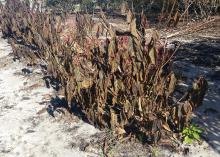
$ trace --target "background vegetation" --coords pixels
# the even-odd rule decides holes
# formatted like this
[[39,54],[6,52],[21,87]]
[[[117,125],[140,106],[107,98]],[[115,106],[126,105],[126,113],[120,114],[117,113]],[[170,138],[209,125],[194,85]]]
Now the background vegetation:
[[149,15],[162,13],[163,14],[174,14],[178,11],[181,13],[185,13],[185,12],[193,14],[194,16],[201,17],[206,17],[210,15],[213,15],[220,12],[220,0],[47,0],[47,4],[50,6],[61,7],[63,7],[63,9],[74,9],[74,5],[69,8],[70,4],[76,4],[80,4],[83,11],[88,10],[92,10],[98,7],[103,9],[104,10],[120,10],[123,5],[127,5],[128,7],[132,9],[133,12],[139,13],[143,11]]

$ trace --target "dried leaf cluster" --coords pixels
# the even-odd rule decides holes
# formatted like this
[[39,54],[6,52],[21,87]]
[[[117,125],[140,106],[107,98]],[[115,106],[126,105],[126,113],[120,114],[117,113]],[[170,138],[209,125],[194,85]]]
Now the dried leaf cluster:
[[[79,108],[89,121],[96,126],[102,128],[110,128],[120,137],[127,135],[135,135],[142,138],[147,142],[157,142],[160,138],[162,131],[175,132],[180,132],[184,126],[188,124],[193,111],[202,101],[207,89],[207,82],[201,77],[194,82],[192,89],[189,90],[180,101],[174,102],[172,98],[173,92],[175,91],[177,80],[172,70],[172,63],[171,59],[174,54],[174,50],[169,48],[165,43],[161,42],[158,31],[152,31],[150,36],[146,34],[146,18],[142,14],[142,22],[137,30],[137,23],[135,17],[129,11],[127,21],[129,30],[125,32],[117,30],[109,24],[103,14],[101,16],[102,23],[95,34],[91,31],[94,24],[91,18],[87,15],[76,15],[76,24],[75,33],[70,34],[67,40],[61,40],[60,32],[62,24],[61,18],[48,12],[40,12],[36,4],[31,9],[29,3],[16,0],[7,0],[6,4],[2,6],[1,17],[1,28],[4,36],[10,38],[14,53],[18,57],[24,57],[30,60],[33,64],[38,64],[39,60],[46,62],[48,73],[60,81],[63,88],[66,99],[70,108]],[[106,35],[103,40],[99,38],[103,33],[105,29]]]

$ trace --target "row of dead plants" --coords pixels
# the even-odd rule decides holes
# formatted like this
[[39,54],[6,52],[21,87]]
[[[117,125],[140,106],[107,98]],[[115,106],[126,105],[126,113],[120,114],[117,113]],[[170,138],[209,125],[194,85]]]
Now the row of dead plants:
[[76,15],[72,33],[68,31],[65,39],[61,38],[63,23],[59,16],[50,14],[49,12],[40,12],[37,4],[30,7],[29,3],[17,0],[7,0],[5,5],[1,5],[1,29],[3,36],[8,38],[12,46],[14,54],[17,58],[23,57],[29,60],[33,64],[38,64],[39,60],[45,62],[49,74],[60,81],[69,109],[79,109],[91,123],[100,128],[110,128],[119,138],[128,136],[137,137],[144,142],[155,143],[163,136],[165,132],[171,134],[180,132],[184,126],[188,125],[193,111],[197,106],[201,104],[207,89],[207,82],[201,77],[195,80],[192,87],[188,91],[179,101],[175,102],[172,98],[176,87],[177,79],[172,70],[172,57],[176,51],[168,47],[167,44],[159,39],[159,33],[153,30],[151,36],[147,36],[145,32],[146,27],[143,14],[139,31],[136,27],[137,23],[135,17],[129,11],[127,20],[129,31],[119,31],[109,24],[103,14],[101,16],[101,24],[95,34],[93,28],[94,22],[89,15]]

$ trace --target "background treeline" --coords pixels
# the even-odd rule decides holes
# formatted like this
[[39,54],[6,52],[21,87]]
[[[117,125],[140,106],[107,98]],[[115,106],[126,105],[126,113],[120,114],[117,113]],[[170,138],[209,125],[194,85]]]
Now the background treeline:
[[47,2],[46,1],[47,6],[48,6],[71,11],[77,10],[86,11],[90,12],[99,9],[101,9],[105,11],[116,12],[122,11],[123,13],[128,8],[132,9],[134,12],[139,13],[143,11],[144,12],[148,15],[162,14],[163,16],[167,15],[174,14],[178,11],[179,13],[184,14],[193,15],[194,17],[201,18],[207,17],[207,16],[216,14],[220,12],[220,0],[46,0]]

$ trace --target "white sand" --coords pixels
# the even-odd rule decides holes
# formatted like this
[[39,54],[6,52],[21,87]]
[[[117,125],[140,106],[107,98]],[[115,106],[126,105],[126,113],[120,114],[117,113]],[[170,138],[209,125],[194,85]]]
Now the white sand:
[[[80,143],[81,139],[89,140],[91,135],[93,135],[99,131],[92,126],[79,120],[74,122],[74,120],[68,122],[62,119],[61,114],[56,113],[54,118],[48,114],[45,109],[49,102],[42,105],[39,103],[45,101],[50,101],[50,95],[52,96],[54,92],[52,89],[47,89],[42,79],[42,75],[39,73],[40,69],[33,69],[33,73],[30,75],[26,75],[22,74],[21,69],[25,67],[21,62],[12,62],[12,57],[8,54],[12,52],[11,48],[6,41],[0,38],[0,157],[73,157],[100,156],[94,150],[93,153],[80,152],[79,147],[72,146],[72,143]],[[42,110],[46,111],[41,114],[37,113]],[[32,85],[36,87],[31,88]]]
[[[220,82],[219,78],[215,77],[214,75],[218,69],[219,67],[212,68],[210,67],[197,66],[185,61],[179,61],[175,63],[181,69],[183,70],[177,72],[182,74],[182,76],[186,76],[187,80],[183,83],[183,87],[184,85],[188,86],[193,80],[195,78],[198,76],[203,76],[207,79],[209,86],[209,88],[202,105],[197,109],[196,109],[192,123],[198,125],[205,130],[203,134],[204,134],[203,141],[201,145],[196,144],[192,145],[182,145],[181,147],[185,148],[189,147],[189,152],[188,156],[193,157],[220,157]],[[188,40],[176,39],[184,43],[191,43],[194,41],[192,40]],[[173,156],[181,156],[183,155],[175,154],[170,155]],[[220,46],[220,44],[216,44],[216,46]],[[210,50],[210,53],[215,53]],[[220,56],[220,51],[219,54]]]

